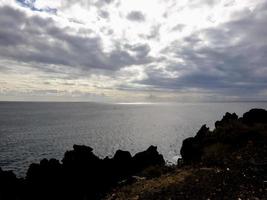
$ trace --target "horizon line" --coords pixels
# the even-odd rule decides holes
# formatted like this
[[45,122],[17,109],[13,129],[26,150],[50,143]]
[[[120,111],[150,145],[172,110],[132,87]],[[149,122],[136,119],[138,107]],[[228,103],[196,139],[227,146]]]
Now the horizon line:
[[156,102],[150,101],[128,101],[130,102],[124,101],[119,101],[115,102],[111,101],[49,101],[43,100],[45,101],[39,100],[14,100],[8,101],[4,100],[0,100],[0,103],[13,103],[11,102],[18,103],[90,103],[109,104],[117,104],[121,105],[126,104],[165,104],[186,103],[247,103],[252,102],[250,103],[257,102],[267,103],[267,100],[232,100],[226,101],[222,100],[216,101],[175,101],[169,101],[171,102],[165,101],[154,101]]

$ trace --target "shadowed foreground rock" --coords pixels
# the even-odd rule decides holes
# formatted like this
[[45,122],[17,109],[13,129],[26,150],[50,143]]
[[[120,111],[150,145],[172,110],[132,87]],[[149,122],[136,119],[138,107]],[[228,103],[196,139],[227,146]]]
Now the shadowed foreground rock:
[[31,164],[28,170],[26,178],[19,180],[11,171],[5,172],[0,169],[0,199],[3,200],[15,199],[30,200],[32,199],[37,200],[56,200],[64,199],[75,200],[100,199],[111,187],[116,185],[118,182],[126,179],[150,166],[163,166],[165,162],[162,155],[157,152],[157,147],[151,146],[145,151],[138,153],[132,157],[130,153],[126,151],[118,150],[113,158],[109,158],[101,159],[94,155],[92,148],[85,146],[74,145],[72,150],[66,152],[61,164],[57,159],[44,159],[38,164]]

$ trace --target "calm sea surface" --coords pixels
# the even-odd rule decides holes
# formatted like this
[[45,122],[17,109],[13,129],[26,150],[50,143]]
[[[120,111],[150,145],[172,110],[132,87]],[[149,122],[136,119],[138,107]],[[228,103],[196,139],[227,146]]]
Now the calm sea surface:
[[38,162],[43,158],[53,158],[62,159],[65,151],[72,149],[73,144],[82,144],[91,146],[99,157],[112,156],[117,149],[129,150],[133,154],[139,151],[143,151],[151,145],[157,145],[159,150],[169,162],[176,162],[182,142],[186,137],[193,136],[203,124],[207,124],[212,130],[215,121],[221,119],[225,112],[235,112],[240,116],[245,112],[253,108],[263,108],[267,109],[267,103],[212,103],[148,104],[108,104],[86,103],[34,103],[0,102],[0,167],[7,170],[14,170],[17,175],[24,176],[29,165],[33,162]]

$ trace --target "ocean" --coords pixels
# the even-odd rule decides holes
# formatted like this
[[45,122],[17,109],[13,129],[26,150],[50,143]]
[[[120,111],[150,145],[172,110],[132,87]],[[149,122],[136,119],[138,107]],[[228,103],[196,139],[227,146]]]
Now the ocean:
[[80,144],[87,145],[93,148],[95,154],[102,158],[106,156],[112,157],[117,149],[121,149],[130,151],[132,155],[138,152],[146,149],[151,145],[156,145],[159,151],[169,163],[175,163],[180,154],[180,150],[182,142],[187,137],[194,136],[201,126],[206,123],[213,130],[215,121],[220,120],[226,112],[235,112],[240,116],[245,112],[253,108],[262,108],[267,109],[267,102],[251,102],[211,103],[180,103],[166,104],[162,103],[148,104],[114,104],[92,103],[64,103],[32,102],[0,102],[0,167],[5,170],[12,170],[20,177],[25,176],[27,170],[30,164],[34,162],[38,162],[44,158],[55,158],[61,160],[65,152],[72,149],[73,144]]

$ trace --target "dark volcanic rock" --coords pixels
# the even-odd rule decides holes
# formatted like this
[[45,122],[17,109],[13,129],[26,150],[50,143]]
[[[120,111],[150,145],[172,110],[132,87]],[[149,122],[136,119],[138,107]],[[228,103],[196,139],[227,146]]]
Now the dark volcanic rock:
[[97,156],[92,153],[93,149],[90,147],[82,145],[74,145],[73,148],[74,150],[66,152],[62,161],[64,166],[80,166],[80,167],[94,164],[97,162],[101,161],[100,160]]
[[113,174],[117,180],[126,178],[130,174],[134,172],[134,170],[132,166],[133,160],[131,155],[130,152],[127,151],[117,150],[113,158],[113,159],[108,160],[110,161],[108,166],[110,166],[110,170],[112,167]]
[[238,120],[238,115],[237,117],[236,113],[230,114],[232,113],[227,112],[223,117],[221,121],[216,121],[215,124],[215,128],[218,128],[226,125],[234,121]]
[[65,153],[62,163],[55,159],[44,159],[38,164],[31,164],[28,170],[26,178],[20,181],[16,177],[11,171],[5,172],[0,169],[0,199],[3,200],[36,200],[34,199],[43,200],[56,200],[60,199],[69,200],[78,200],[101,199],[108,190],[122,180],[126,179],[152,165],[164,165],[165,162],[162,155],[157,152],[157,148],[153,146],[149,147],[146,151],[138,153],[133,158],[128,151],[117,150],[113,158],[100,159],[93,153],[93,149],[90,147],[79,145],[74,145],[72,150]]
[[1,167],[0,170],[0,199],[3,200],[19,199],[20,194],[21,196],[22,185],[20,180],[16,178],[15,174],[11,171],[2,171]]
[[246,124],[261,123],[265,123],[266,125],[267,121],[267,111],[263,109],[253,109],[243,115],[242,121]]
[[180,152],[181,155],[183,160],[185,163],[189,163],[197,161],[200,161],[201,155],[201,148],[200,144],[194,137],[190,137],[190,138],[185,139],[182,144],[182,146]]
[[48,159],[44,159],[42,160],[41,160],[40,164],[31,164],[27,172],[27,174],[26,179],[29,181],[34,181],[39,180],[37,181],[42,181],[52,178],[50,179],[57,177],[62,167],[58,160],[54,159],[46,160]]
[[180,153],[185,163],[189,163],[196,162],[200,161],[203,149],[203,142],[210,134],[209,128],[206,127],[206,125],[203,125],[197,133],[195,137],[190,137],[184,140],[181,148]]
[[207,125],[203,125],[197,133],[195,137],[197,140],[201,140],[208,136],[210,132],[208,127],[205,126]]
[[121,163],[130,162],[131,162],[132,157],[130,153],[130,152],[127,151],[117,150],[113,158],[115,162]]
[[[267,118],[267,111],[260,109],[253,109],[243,115],[243,118],[239,118],[234,112],[233,114],[227,113],[225,114],[221,121],[217,121],[215,124],[215,129],[211,132],[204,124],[198,132],[195,137],[188,138],[183,141],[182,147],[180,153],[185,164],[198,163],[207,164],[224,165],[228,163],[248,163],[248,160],[253,159],[257,156],[252,152],[261,152],[266,150],[267,136],[266,130]],[[241,162],[236,160],[237,152],[240,154],[244,154],[248,157]],[[253,149],[257,146],[257,150]]]
[[147,150],[136,154],[133,158],[133,165],[136,170],[140,170],[150,166],[153,165],[164,165],[165,163],[163,156],[158,153],[157,148],[156,146],[150,146]]

